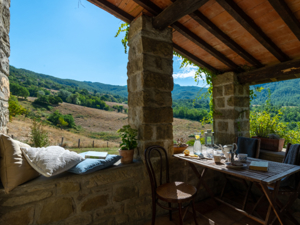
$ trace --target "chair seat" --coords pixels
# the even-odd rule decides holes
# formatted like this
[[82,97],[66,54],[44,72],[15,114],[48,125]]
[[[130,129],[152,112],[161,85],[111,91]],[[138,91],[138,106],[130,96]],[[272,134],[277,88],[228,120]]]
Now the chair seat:
[[193,186],[186,183],[177,181],[178,182],[173,182],[164,184],[160,186],[156,189],[157,196],[161,199],[170,202],[175,202],[173,203],[183,202],[191,200],[196,193],[197,191],[196,187]]

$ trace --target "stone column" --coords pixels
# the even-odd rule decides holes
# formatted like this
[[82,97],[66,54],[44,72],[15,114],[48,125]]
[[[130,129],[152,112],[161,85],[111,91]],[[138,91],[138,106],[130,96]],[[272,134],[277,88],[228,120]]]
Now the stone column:
[[213,115],[214,121],[215,142],[221,144],[230,144],[236,141],[236,137],[241,136],[245,137],[249,137],[249,128],[250,130],[249,120],[250,100],[249,96],[250,92],[249,89],[249,85],[241,85],[238,83],[236,74],[233,72],[228,72],[221,75],[219,75],[213,79],[213,89],[214,111]]
[[7,133],[7,124],[9,120],[8,105],[8,101],[10,93],[9,86],[9,78],[8,80],[9,72],[9,61],[8,57],[10,56],[10,44],[9,40],[10,22],[10,0],[0,0],[0,10],[1,14],[0,23],[0,133]]
[[173,150],[173,134],[172,127],[173,117],[171,92],[173,89],[173,80],[172,76],[173,70],[172,66],[173,62],[172,29],[168,28],[161,31],[153,28],[152,23],[152,18],[142,15],[131,23],[129,33],[129,60],[127,68],[128,80],[128,120],[130,125],[139,130],[138,143],[138,151],[135,152],[135,158],[143,157],[145,148],[152,145],[162,145],[171,155]]

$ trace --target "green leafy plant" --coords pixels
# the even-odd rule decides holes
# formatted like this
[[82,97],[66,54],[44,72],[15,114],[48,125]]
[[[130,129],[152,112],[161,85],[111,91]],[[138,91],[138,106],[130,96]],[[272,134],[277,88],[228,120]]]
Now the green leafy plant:
[[132,150],[136,148],[137,146],[137,136],[138,132],[137,130],[130,127],[130,125],[124,125],[122,128],[117,131],[121,136],[121,142],[120,146],[121,150]]
[[9,104],[9,118],[11,121],[13,116],[14,117],[18,115],[27,115],[29,112],[29,110],[28,110],[21,105],[18,100],[16,96],[11,95],[8,102]]
[[41,122],[33,121],[33,124],[31,128],[31,136],[29,144],[32,146],[37,147],[44,147],[48,145],[49,145],[49,139],[48,132],[43,129],[43,126]]
[[130,25],[131,24],[126,23],[122,23],[119,28],[115,36],[116,37],[117,37],[123,32],[125,32],[125,36],[124,37],[121,41],[123,46],[124,46],[125,54],[127,53],[128,36]]
[[185,141],[183,138],[179,138],[175,141],[176,140],[173,141],[174,145],[174,147],[185,147],[186,146]]

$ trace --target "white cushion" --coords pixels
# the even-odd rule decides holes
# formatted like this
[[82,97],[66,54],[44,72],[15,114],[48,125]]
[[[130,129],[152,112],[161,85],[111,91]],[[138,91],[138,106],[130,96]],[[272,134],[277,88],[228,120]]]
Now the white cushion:
[[61,173],[70,169],[76,165],[80,162],[84,160],[83,156],[80,155],[75,152],[70,151],[63,148],[59,146],[48,146],[50,147],[34,148],[21,148],[22,151],[29,164],[38,172],[46,177],[50,177]]

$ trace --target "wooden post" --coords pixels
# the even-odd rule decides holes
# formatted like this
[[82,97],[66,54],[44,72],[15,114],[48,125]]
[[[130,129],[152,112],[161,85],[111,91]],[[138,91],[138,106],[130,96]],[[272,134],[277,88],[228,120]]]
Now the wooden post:
[[94,148],[94,141],[93,139],[93,143],[92,147]]
[[14,137],[14,135],[11,135],[12,140]]
[[62,137],[61,142],[61,146],[63,146],[64,137]]
[[78,139],[78,148],[80,148],[80,139]]

